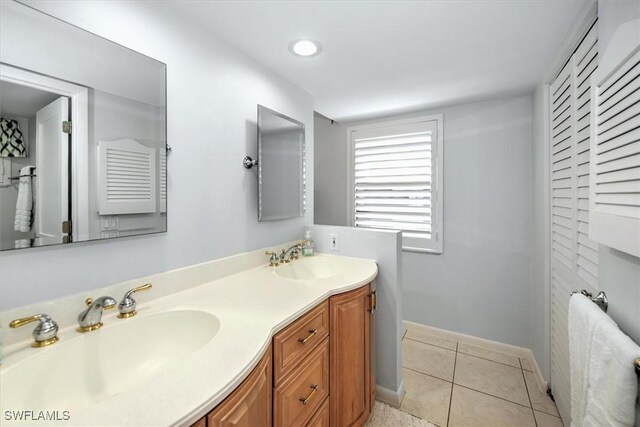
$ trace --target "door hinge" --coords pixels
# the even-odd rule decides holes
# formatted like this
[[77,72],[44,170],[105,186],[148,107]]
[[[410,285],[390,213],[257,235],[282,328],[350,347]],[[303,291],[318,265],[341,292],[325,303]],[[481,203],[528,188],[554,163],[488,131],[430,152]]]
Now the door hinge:
[[71,235],[72,233],[72,220],[62,221],[62,231],[64,234],[68,234]]
[[72,130],[72,122],[70,121],[63,121],[62,124],[62,130],[64,133],[71,134]]

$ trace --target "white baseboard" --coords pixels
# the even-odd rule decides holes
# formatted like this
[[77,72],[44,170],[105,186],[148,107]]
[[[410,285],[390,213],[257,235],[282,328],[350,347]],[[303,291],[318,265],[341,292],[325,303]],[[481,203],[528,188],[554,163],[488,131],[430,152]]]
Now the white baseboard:
[[548,387],[548,383],[543,376],[533,353],[530,349],[481,338],[442,329],[404,320],[403,327],[422,331],[429,334],[489,349],[504,353],[511,354],[524,359],[528,359],[531,363],[540,391],[546,393]]
[[397,391],[393,391],[380,385],[376,385],[376,400],[383,402],[395,407],[399,407],[405,394],[404,379],[400,385]]

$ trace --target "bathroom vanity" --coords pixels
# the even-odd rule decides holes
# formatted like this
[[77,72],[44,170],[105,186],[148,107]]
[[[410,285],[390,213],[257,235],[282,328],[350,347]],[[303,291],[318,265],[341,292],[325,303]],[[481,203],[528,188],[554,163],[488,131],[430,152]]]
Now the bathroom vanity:
[[[90,293],[0,313],[2,324],[38,312],[49,314],[60,326],[59,341],[44,348],[32,348],[31,327],[4,330],[4,356],[0,370],[0,388],[13,391],[0,394],[1,412],[31,408],[44,411],[67,410],[71,419],[56,421],[57,425],[92,426],[120,425],[223,426],[325,426],[362,425],[369,414],[374,397],[375,383],[372,372],[373,328],[376,301],[374,283],[378,270],[373,260],[319,254],[270,268],[263,249],[113,285]],[[77,317],[87,297],[97,299],[106,296],[119,300],[128,290],[148,281],[154,287],[137,297],[137,315],[118,319],[116,310],[104,311],[102,328],[84,333],[77,332]],[[7,425],[21,425],[18,420],[5,420]],[[36,388],[22,388],[23,383],[38,384]]]
[[205,417],[197,421],[192,427],[217,426],[356,426],[363,425],[369,415],[375,396],[375,380],[372,368],[373,314],[375,307],[375,291],[370,283],[357,289],[330,297],[294,321],[276,335],[258,365],[241,385],[228,397]]

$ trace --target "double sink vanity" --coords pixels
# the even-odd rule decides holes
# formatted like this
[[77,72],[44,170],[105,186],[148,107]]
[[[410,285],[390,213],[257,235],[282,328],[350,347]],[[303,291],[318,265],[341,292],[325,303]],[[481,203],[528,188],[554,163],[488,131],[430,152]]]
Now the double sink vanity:
[[[102,328],[79,334],[76,325],[60,324],[57,344],[33,349],[27,339],[5,345],[0,374],[0,389],[12,391],[1,394],[0,401],[1,412],[27,410],[57,412],[59,425],[93,425],[299,426],[357,425],[363,425],[370,411],[375,391],[372,364],[373,313],[375,308],[373,281],[377,274],[376,262],[369,260],[323,255],[300,259],[273,267],[265,264],[250,266],[253,261],[237,260],[241,255],[158,275],[144,280],[155,280],[153,289],[139,296],[136,316],[117,316],[117,310],[104,311]],[[184,280],[186,287],[163,292],[163,283]],[[226,271],[219,277],[206,273],[217,270]],[[9,424],[21,425],[21,421],[5,420]]]

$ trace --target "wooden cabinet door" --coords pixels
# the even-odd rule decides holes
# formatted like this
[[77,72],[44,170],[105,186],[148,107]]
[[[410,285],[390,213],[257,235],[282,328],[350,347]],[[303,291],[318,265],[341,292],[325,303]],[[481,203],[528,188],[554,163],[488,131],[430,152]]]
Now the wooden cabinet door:
[[272,351],[270,347],[263,358],[245,381],[228,397],[211,412],[207,415],[207,427],[271,427],[272,423]]
[[364,424],[370,412],[371,369],[370,330],[371,315],[370,286],[366,285],[356,290],[332,297],[330,301],[330,401],[331,427],[360,426]]

